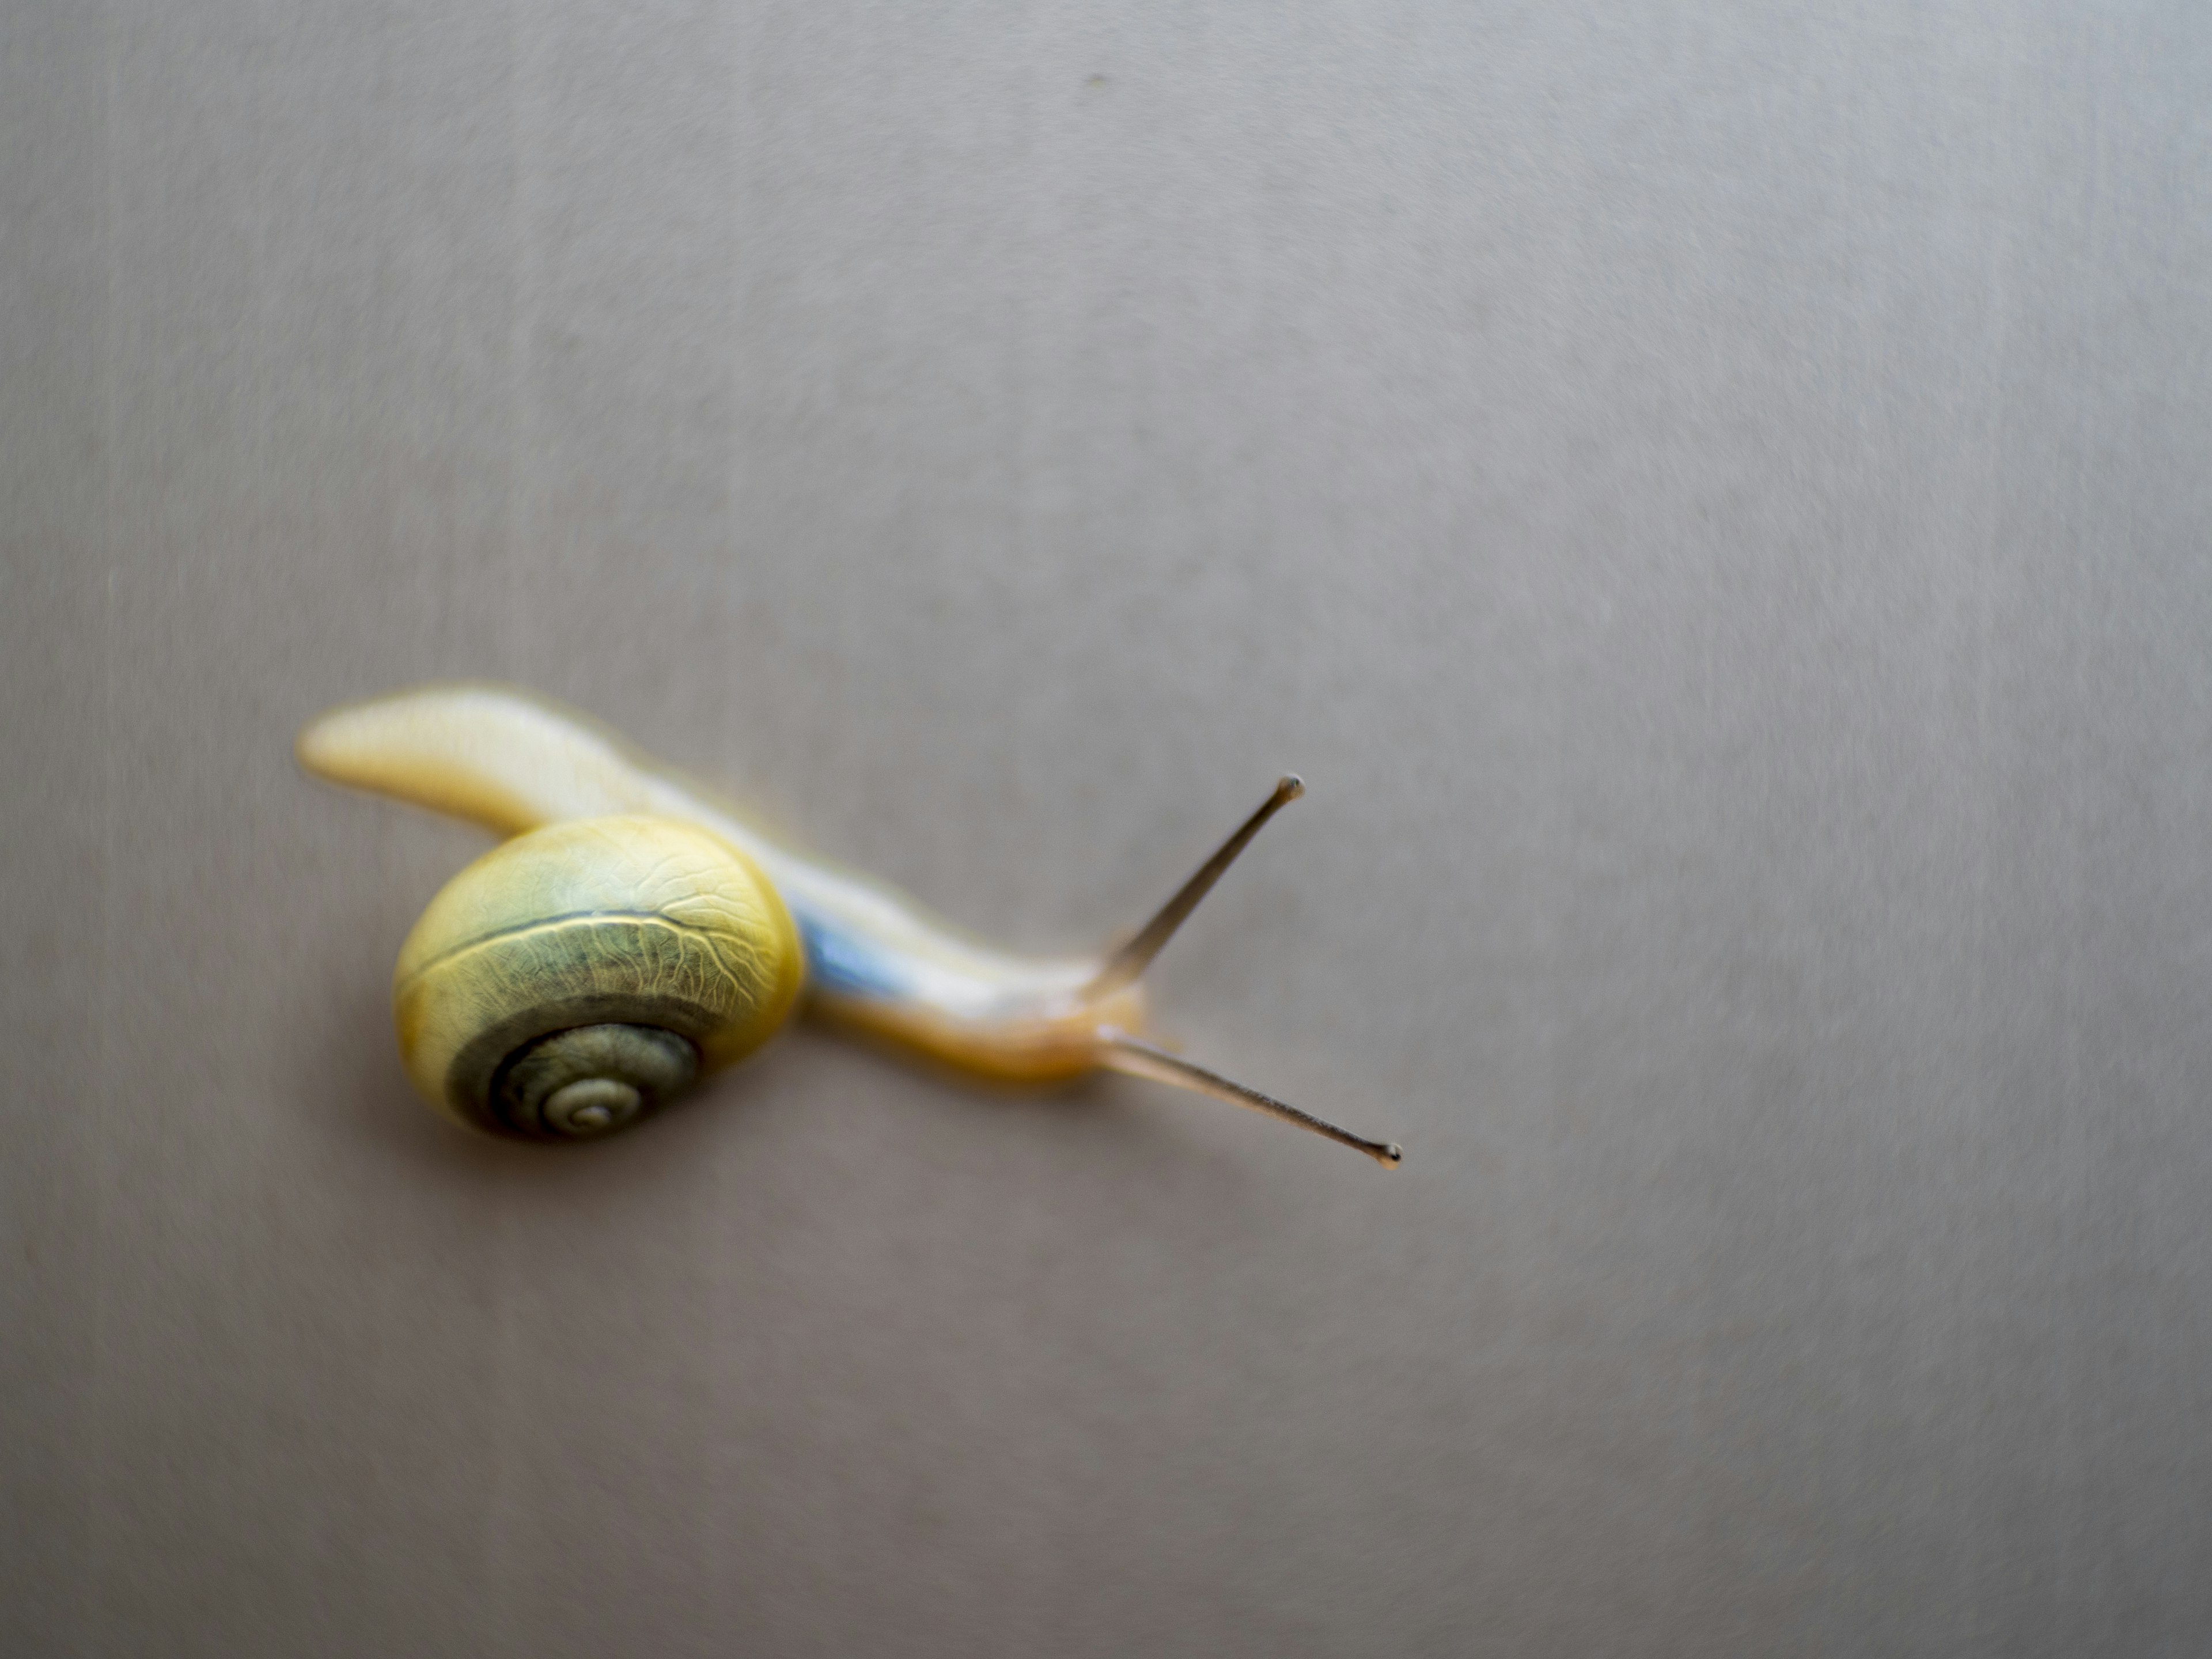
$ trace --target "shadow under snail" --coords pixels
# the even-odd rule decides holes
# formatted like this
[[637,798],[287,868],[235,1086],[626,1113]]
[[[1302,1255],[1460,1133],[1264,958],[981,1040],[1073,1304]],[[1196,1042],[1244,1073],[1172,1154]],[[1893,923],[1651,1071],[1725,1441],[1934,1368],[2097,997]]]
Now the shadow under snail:
[[1365,1139],[1193,1064],[1147,1040],[1141,973],[1268,818],[1304,789],[1289,776],[1140,930],[1102,958],[1031,959],[969,940],[888,888],[780,844],[713,793],[552,702],[498,685],[429,686],[337,708],[309,723],[297,739],[298,759],[313,774],[472,821],[509,839],[465,868],[434,899],[403,945],[394,979],[395,1024],[410,1079],[428,1101],[466,1127],[533,1139],[590,1139],[619,1130],[767,1041],[798,1006],[975,1074],[1018,1082],[1062,1081],[1101,1067],[1154,1079],[1266,1113],[1395,1166],[1400,1147]]

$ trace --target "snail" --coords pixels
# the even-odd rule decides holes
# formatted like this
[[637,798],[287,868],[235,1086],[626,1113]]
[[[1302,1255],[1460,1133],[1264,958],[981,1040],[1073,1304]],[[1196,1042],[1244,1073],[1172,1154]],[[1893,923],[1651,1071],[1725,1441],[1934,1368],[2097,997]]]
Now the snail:
[[1395,1166],[1399,1146],[1368,1139],[1195,1065],[1148,1039],[1140,975],[1267,819],[1304,790],[1288,775],[1148,922],[1099,958],[1027,958],[972,942],[887,887],[782,845],[708,790],[549,699],[495,684],[430,685],[332,709],[301,732],[295,752],[311,774],[470,820],[507,837],[439,892],[404,941],[394,975],[394,1018],[409,1079],[430,1103],[467,1127],[535,1140],[593,1139],[635,1123],[701,1079],[757,1049],[799,1007],[975,1075],[1045,1084],[1103,1068],[1153,1079],[1262,1112]]

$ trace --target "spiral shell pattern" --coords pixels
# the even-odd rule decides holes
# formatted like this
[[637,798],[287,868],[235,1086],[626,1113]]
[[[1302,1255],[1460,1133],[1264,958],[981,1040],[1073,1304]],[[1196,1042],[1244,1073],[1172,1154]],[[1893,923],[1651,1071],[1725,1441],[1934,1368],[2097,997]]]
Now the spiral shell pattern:
[[395,1021],[410,1077],[426,1098],[466,1125],[531,1138],[572,1138],[606,1133],[635,1121],[701,1075],[745,1056],[780,1027],[801,988],[804,958],[791,919],[773,888],[744,854],[704,828],[674,819],[623,816],[557,823],[514,838],[463,870],[433,901],[402,948],[394,982]]

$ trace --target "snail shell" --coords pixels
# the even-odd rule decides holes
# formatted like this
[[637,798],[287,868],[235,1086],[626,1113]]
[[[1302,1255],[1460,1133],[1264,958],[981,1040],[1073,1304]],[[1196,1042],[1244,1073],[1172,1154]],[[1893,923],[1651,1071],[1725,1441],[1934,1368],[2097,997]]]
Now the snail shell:
[[781,1024],[802,987],[804,955],[785,904],[748,858],[705,828],[665,817],[613,817],[559,823],[514,837],[464,869],[433,901],[402,947],[394,981],[394,1009],[402,1054],[411,1079],[425,1098],[469,1126],[532,1139],[589,1138],[627,1127],[707,1073],[750,1054]]

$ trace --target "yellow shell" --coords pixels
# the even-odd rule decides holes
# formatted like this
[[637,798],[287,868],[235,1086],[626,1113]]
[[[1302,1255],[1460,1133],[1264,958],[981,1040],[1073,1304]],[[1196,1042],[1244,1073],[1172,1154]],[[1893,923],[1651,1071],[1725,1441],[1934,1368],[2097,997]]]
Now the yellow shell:
[[804,955],[783,901],[747,857],[705,828],[667,818],[625,816],[561,822],[513,838],[462,871],[433,901],[403,945],[394,981],[394,1012],[403,1056],[413,1084],[427,1099],[465,1125],[537,1138],[588,1136],[622,1127],[705,1073],[744,1058],[781,1026],[802,987]]

